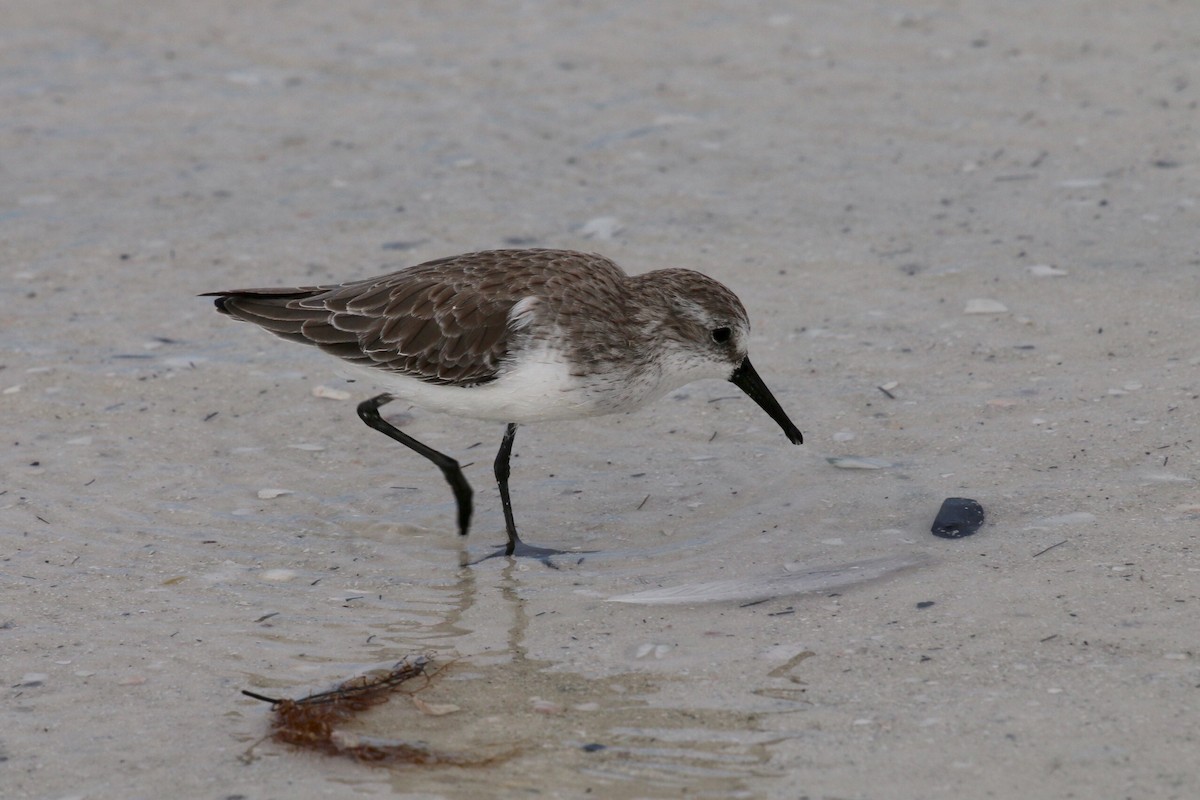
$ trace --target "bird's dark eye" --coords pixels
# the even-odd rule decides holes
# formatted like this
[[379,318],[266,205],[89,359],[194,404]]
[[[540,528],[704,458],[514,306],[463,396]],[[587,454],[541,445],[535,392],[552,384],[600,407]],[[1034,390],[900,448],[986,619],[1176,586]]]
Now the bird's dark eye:
[[732,332],[729,327],[719,327],[711,330],[711,336],[714,342],[721,344],[728,342],[731,338]]

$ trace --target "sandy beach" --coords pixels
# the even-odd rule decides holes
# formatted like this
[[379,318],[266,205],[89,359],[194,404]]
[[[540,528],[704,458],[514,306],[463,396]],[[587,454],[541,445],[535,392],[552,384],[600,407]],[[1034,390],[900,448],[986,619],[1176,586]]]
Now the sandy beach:
[[[0,415],[0,671],[6,684],[0,740],[0,794],[7,798],[829,798],[1198,798],[1200,790],[1200,85],[1200,6],[1189,2],[1066,1],[1022,9],[1000,2],[430,3],[48,3],[8,3],[0,31],[0,234]],[[456,253],[502,247],[553,247],[604,253],[632,273],[679,265],[709,274],[737,292],[751,315],[753,363],[806,438],[800,448],[731,384],[695,382],[635,414],[523,426],[513,455],[513,499],[524,537],[579,552],[554,564],[496,559],[462,567],[505,539],[491,465],[503,428],[393,404],[386,414],[404,430],[461,461],[476,490],[475,528],[464,544],[454,533],[454,501],[436,468],[360,423],[354,406],[372,390],[340,379],[334,359],[218,315],[202,291],[343,282]],[[271,741],[271,707],[240,692],[296,699],[421,654],[433,659],[427,687],[397,694],[336,734],[339,742],[418,742],[450,757],[435,765],[373,764]],[[929,532],[946,497],[975,498],[988,516],[975,535],[950,541]]]

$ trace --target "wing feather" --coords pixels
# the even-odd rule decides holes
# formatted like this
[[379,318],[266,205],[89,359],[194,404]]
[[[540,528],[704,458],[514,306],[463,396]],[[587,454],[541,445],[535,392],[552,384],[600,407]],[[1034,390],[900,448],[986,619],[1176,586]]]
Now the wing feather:
[[518,338],[531,335],[536,323],[556,324],[561,314],[543,303],[527,303],[519,326],[511,318],[512,307],[525,298],[565,296],[564,288],[587,276],[606,291],[616,291],[625,274],[607,258],[565,251],[543,250],[504,250],[473,253],[433,261],[386,275],[340,285],[214,292],[218,309],[238,319],[254,323],[283,338],[313,345],[345,360],[437,384],[468,386],[493,381],[501,372]]

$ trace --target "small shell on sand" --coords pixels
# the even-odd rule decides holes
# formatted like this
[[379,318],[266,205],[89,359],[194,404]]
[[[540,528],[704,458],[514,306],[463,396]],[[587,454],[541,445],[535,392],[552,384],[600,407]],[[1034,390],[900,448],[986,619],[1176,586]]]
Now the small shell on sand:
[[316,397],[341,401],[349,400],[352,396],[350,392],[344,390],[332,388],[324,385],[317,385],[312,390],[312,395]]
[[967,301],[963,314],[994,314],[1007,313],[1008,309],[1004,304],[994,299],[982,298],[974,298]]
[[842,469],[852,469],[869,470],[884,469],[894,465],[890,462],[880,458],[857,456],[836,456],[825,459],[833,466]]
[[1048,265],[1040,264],[1027,267],[1027,271],[1034,277],[1054,277],[1065,276],[1069,274],[1067,271]]

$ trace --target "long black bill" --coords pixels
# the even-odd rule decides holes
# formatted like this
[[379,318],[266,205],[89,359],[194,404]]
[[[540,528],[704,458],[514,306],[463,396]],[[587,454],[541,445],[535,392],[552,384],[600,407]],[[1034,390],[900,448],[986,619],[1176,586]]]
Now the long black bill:
[[740,388],[752,399],[775,421],[780,425],[788,439],[794,444],[803,444],[802,434],[790,420],[753,367],[747,356],[728,379]]

